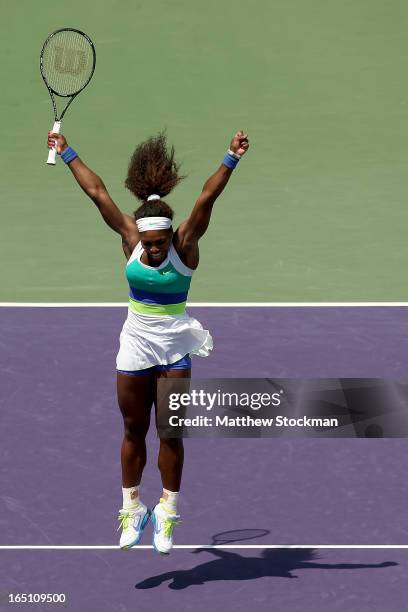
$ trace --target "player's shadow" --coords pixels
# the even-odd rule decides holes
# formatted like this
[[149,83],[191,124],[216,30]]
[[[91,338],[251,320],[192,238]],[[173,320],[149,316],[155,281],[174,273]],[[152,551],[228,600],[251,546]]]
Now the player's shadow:
[[390,561],[377,564],[349,563],[338,563],[330,564],[318,562],[318,553],[312,549],[263,549],[260,557],[244,557],[236,553],[220,549],[208,548],[200,548],[193,551],[194,554],[203,553],[212,554],[217,558],[187,570],[174,570],[148,578],[136,584],[134,588],[141,589],[154,588],[169,580],[168,588],[176,590],[180,590],[194,585],[198,585],[217,580],[251,580],[263,577],[297,578],[298,576],[292,573],[296,570],[313,569],[353,570],[365,568],[382,568],[399,565]]

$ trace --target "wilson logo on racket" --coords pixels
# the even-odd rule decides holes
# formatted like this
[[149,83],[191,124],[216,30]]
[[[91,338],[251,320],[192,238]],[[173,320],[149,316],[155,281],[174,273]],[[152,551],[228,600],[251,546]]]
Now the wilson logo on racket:
[[56,52],[54,64],[54,67],[56,71],[62,74],[66,74],[68,73],[74,76],[79,75],[86,67],[86,53],[82,50],[72,49],[68,49],[61,47],[56,47]]

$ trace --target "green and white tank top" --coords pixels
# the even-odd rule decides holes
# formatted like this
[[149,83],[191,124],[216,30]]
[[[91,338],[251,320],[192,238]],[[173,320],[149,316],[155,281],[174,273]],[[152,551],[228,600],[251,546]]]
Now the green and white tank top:
[[167,257],[159,267],[153,267],[142,263],[141,258],[144,251],[140,241],[136,246],[126,266],[126,275],[129,285],[129,309],[136,313],[158,315],[174,315],[183,314],[185,310],[188,292],[190,287],[193,270],[189,268],[182,262],[173,245],[170,246]]

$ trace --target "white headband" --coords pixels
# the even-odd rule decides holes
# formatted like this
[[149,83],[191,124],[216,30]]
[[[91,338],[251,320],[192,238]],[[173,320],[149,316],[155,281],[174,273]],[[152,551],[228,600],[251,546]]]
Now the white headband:
[[153,230],[157,230],[166,229],[170,228],[172,224],[172,220],[167,217],[144,217],[146,218],[137,219],[136,222],[139,232],[143,232]]
[[147,201],[161,200],[159,199],[161,199],[159,195],[155,194],[151,194],[153,195],[148,196]]

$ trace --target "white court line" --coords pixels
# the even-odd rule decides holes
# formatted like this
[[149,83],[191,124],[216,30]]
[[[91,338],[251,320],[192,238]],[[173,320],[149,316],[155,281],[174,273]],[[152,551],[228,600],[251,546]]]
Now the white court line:
[[[281,307],[290,308],[296,308],[303,307],[307,308],[328,307],[408,307],[408,302],[188,302],[186,307],[225,308],[277,308]],[[78,308],[83,307],[124,308],[128,307],[128,302],[46,302],[0,302],[0,307],[31,308]]]
[[[220,545],[196,544],[198,545],[175,545],[172,549],[194,549],[203,548],[226,549],[368,549],[372,550],[383,549],[408,549],[408,544],[389,545],[385,544],[372,545],[364,544],[360,545],[354,544],[346,545],[324,544],[326,545],[313,544],[291,545],[282,544],[248,545],[234,545],[230,544]],[[0,550],[118,550],[121,548],[117,545],[0,545]],[[153,545],[136,545],[132,550],[143,549],[153,549]]]

